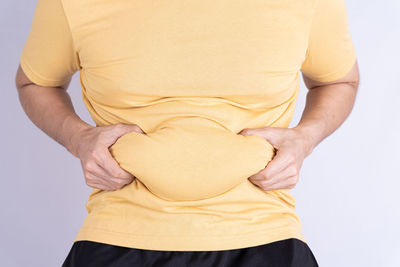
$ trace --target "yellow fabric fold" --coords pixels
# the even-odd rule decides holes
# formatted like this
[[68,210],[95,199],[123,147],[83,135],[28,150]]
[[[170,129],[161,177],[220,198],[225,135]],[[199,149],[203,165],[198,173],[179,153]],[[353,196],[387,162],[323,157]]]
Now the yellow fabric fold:
[[108,150],[121,167],[137,177],[133,182],[116,191],[105,191],[93,188],[86,204],[88,213],[74,240],[88,240],[135,248],[159,250],[220,250],[254,246],[292,237],[306,241],[296,209],[296,201],[289,189],[265,191],[250,182],[248,177],[262,170],[274,157],[275,149],[268,141],[257,135],[245,136],[238,134],[243,128],[278,127],[289,127],[294,112],[299,91],[300,72],[315,80],[332,81],[344,75],[355,62],[356,54],[349,32],[344,0],[310,0],[202,1],[172,0],[166,1],[82,0],[38,0],[31,29],[21,55],[21,67],[33,82],[42,86],[59,86],[78,71],[83,101],[97,127],[120,123],[137,124],[146,134],[134,132],[123,135]]

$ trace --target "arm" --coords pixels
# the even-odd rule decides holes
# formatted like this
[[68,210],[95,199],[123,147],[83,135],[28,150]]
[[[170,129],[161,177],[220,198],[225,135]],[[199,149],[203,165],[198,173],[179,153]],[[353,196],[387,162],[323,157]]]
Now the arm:
[[297,126],[293,128],[304,134],[302,135],[307,139],[310,145],[310,149],[308,153],[311,153],[312,149],[324,139],[336,130],[345,120],[349,115],[354,105],[359,84],[359,71],[357,62],[346,76],[333,82],[319,82],[311,79],[303,74],[303,79],[306,86],[309,90],[307,94],[306,103],[301,119]]
[[81,164],[85,175],[85,179],[88,186],[94,187],[105,190],[116,190],[133,181],[134,176],[122,169],[112,157],[108,149],[120,136],[128,132],[133,131],[141,132],[141,129],[135,125],[114,125],[98,127],[94,127],[81,120],[75,112],[74,108],[67,90],[70,80],[66,83],[60,86],[53,87],[47,86],[40,86],[34,83],[28,78],[19,64],[15,79],[16,86],[21,104],[25,112],[32,122],[49,136],[63,146],[76,157],[81,159]]
[[47,87],[34,84],[25,74],[20,66],[18,66],[15,81],[20,102],[26,114],[32,122],[50,137],[63,146],[76,157],[78,157],[76,150],[72,145],[71,139],[74,134],[75,133],[81,130],[91,128],[92,126],[81,120],[76,114],[69,95],[66,91],[70,83],[70,81],[58,87]]
[[87,185],[105,190],[118,189],[133,181],[133,175],[123,170],[112,156],[108,148],[122,135],[131,131],[143,132],[137,125],[125,125],[119,124],[96,127],[91,126],[80,119],[75,112],[67,89],[74,73],[82,69],[81,59],[74,43],[73,36],[68,18],[61,1],[49,0],[38,0],[36,6],[30,31],[20,55],[20,60],[15,79],[19,99],[24,110],[32,122],[53,139],[63,146],[76,157],[80,159]]
[[303,74],[304,80],[306,85],[309,90],[307,94],[306,104],[300,121],[296,127],[289,128],[266,127],[255,129],[244,129],[239,134],[248,135],[256,134],[268,140],[277,150],[275,157],[267,165],[263,170],[249,177],[250,181],[264,190],[289,189],[294,188],[298,181],[301,167],[304,160],[321,141],[337,129],[345,120],[349,115],[354,104],[359,83],[359,73],[357,61],[350,71],[343,77],[337,80],[330,82],[318,82],[307,77]]
[[283,188],[293,188],[298,181],[299,172],[304,158],[310,154],[317,144],[337,129],[346,119],[353,107],[359,83],[359,75],[356,51],[351,38],[345,0],[323,0],[316,3],[309,34],[307,48],[300,68],[306,85],[309,90],[307,94],[306,105],[300,121],[296,127],[290,129],[265,127],[260,130],[250,130],[245,133],[257,132],[271,143],[277,150],[275,157],[267,164],[266,168],[248,179],[265,190]]

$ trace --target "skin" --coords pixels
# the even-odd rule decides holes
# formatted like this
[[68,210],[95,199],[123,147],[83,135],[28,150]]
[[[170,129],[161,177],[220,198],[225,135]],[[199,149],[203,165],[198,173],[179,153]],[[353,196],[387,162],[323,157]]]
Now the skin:
[[242,130],[239,134],[246,135],[257,135],[263,137],[275,147],[276,151],[276,155],[267,165],[264,169],[248,178],[254,184],[264,190],[291,189],[299,182],[300,169],[305,158],[312,153],[313,149],[324,139],[335,131],[345,120],[349,115],[354,105],[359,84],[359,70],[357,60],[351,70],[342,78],[332,82],[318,82],[307,77],[303,74],[304,83],[308,89],[304,111],[298,125],[292,128],[265,127],[261,128],[247,128]]
[[16,75],[15,81],[18,92],[19,99],[24,110],[33,123],[60,144],[64,146],[71,154],[80,159],[86,184],[91,187],[109,191],[113,191],[121,188],[125,185],[131,183],[136,177],[122,169],[111,155],[108,149],[119,137],[126,133],[133,131],[144,133],[137,124],[117,124],[113,125],[96,127],[88,124],[79,118],[76,114],[67,90],[71,80],[59,87],[49,87],[39,86],[33,83],[25,74],[19,64]]
[[[143,130],[136,124],[118,124],[106,126],[93,126],[80,119],[76,113],[67,90],[71,80],[59,87],[40,86],[33,83],[25,74],[19,64],[15,78],[16,86],[20,102],[25,112],[32,122],[49,136],[63,146],[74,156],[80,159],[86,184],[91,187],[111,191],[117,190],[132,182],[136,177],[122,169],[111,155],[108,149],[120,136],[133,131],[144,134]],[[264,169],[249,178],[250,181],[264,190],[269,190],[283,188],[293,188],[298,181],[300,169],[304,158],[310,154],[315,146],[340,126],[349,114],[353,106],[359,81],[358,65],[355,64],[351,71],[343,78],[334,82],[322,83],[314,81],[302,75],[308,90],[306,105],[301,120],[295,128],[279,128],[269,127],[244,129],[238,134],[247,135],[258,135],[269,141],[277,150],[277,154]]]

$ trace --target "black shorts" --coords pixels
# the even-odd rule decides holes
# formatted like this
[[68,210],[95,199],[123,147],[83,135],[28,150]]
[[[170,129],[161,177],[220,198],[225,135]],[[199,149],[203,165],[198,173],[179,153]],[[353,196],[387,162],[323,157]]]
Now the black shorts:
[[291,238],[261,245],[237,249],[213,251],[162,251],[131,248],[90,241],[76,241],[73,245],[62,266],[63,267],[160,267],[255,267],[318,267],[318,264],[311,250],[307,244],[300,240],[295,238]]

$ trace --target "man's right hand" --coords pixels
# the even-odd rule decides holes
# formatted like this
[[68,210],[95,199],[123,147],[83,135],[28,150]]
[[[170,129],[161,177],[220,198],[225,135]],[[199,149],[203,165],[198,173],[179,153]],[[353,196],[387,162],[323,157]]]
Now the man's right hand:
[[86,182],[87,185],[91,187],[109,191],[117,190],[130,183],[136,178],[130,173],[121,168],[117,162],[112,156],[108,148],[115,143],[118,138],[123,135],[130,132],[135,131],[139,133],[145,134],[143,130],[136,124],[114,124],[116,125],[111,125],[85,128],[74,134],[71,139],[71,147],[74,147],[72,154],[80,159]]

